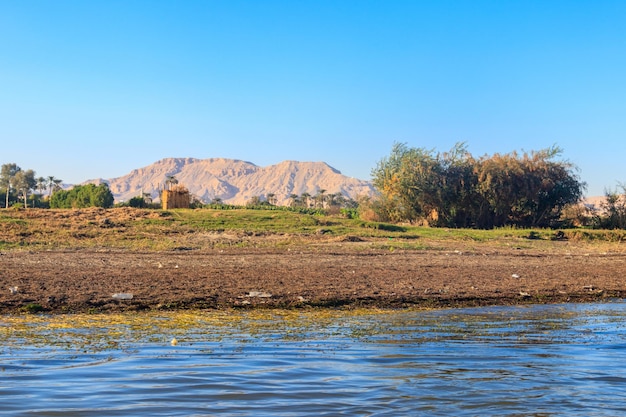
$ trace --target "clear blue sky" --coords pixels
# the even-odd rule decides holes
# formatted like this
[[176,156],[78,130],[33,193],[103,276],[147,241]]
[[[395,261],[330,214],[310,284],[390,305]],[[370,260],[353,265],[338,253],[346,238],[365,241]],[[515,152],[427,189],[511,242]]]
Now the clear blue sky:
[[350,176],[368,180],[377,161],[388,155],[394,142],[444,151],[463,140],[475,156],[519,150],[537,150],[556,144],[564,149],[563,157],[577,165],[593,196],[626,180],[626,1],[505,1],[286,0],[282,1],[34,0],[0,0],[0,163],[13,162],[42,176],[53,175],[71,184],[89,179],[117,177],[166,157],[221,157],[243,159],[264,167],[285,160],[324,161]]

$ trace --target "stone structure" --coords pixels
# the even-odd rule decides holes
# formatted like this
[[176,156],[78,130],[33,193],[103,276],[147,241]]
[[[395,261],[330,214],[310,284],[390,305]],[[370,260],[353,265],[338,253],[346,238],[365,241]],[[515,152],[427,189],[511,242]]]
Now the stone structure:
[[162,191],[161,196],[162,208],[165,210],[179,208],[190,208],[190,194],[187,188],[181,185],[173,185],[170,189]]

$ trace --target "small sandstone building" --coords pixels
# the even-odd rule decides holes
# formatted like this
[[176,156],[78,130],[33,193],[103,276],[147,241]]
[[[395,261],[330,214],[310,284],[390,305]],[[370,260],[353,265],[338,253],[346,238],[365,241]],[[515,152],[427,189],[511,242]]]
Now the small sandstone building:
[[163,211],[164,210],[180,208],[190,208],[190,194],[186,187],[179,185],[175,185],[169,189],[161,191],[161,199]]

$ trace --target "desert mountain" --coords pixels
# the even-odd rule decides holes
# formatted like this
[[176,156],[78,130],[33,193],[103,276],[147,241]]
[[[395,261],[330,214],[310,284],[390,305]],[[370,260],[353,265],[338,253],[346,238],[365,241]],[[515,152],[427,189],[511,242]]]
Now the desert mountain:
[[373,195],[375,191],[371,183],[366,181],[348,177],[323,162],[308,162],[286,161],[266,167],[260,167],[252,163],[239,160],[216,158],[205,159],[185,158],[165,158],[148,166],[134,170],[119,178],[91,180],[87,183],[107,182],[117,202],[126,201],[147,192],[156,200],[168,177],[173,176],[193,194],[206,203],[220,197],[222,202],[232,204],[244,204],[251,198],[257,196],[264,198],[269,194],[275,194],[278,204],[285,205],[289,202],[291,194],[301,195],[305,193],[315,196],[321,188],[328,193],[340,193],[349,198],[356,198],[361,195]]

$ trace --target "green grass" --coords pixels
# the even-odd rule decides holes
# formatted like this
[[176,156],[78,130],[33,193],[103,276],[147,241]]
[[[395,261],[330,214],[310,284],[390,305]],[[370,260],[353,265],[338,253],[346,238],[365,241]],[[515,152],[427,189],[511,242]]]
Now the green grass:
[[187,226],[202,230],[237,230],[264,231],[278,233],[291,233],[313,231],[320,223],[316,216],[285,211],[267,210],[248,210],[244,209],[228,210],[179,210],[171,211],[171,216],[183,226]]
[[282,210],[244,209],[221,210],[217,209],[155,210],[117,208],[113,209],[55,210],[33,209],[0,211],[0,249],[107,248],[129,250],[174,250],[179,248],[198,249],[232,246],[270,246],[281,247],[290,245],[332,242],[369,242],[372,247],[387,249],[436,249],[455,247],[475,248],[481,245],[510,246],[521,248],[547,247],[565,241],[586,244],[619,244],[626,239],[626,230],[604,230],[572,229],[562,230],[503,228],[488,230],[434,228],[366,221],[341,217]]

